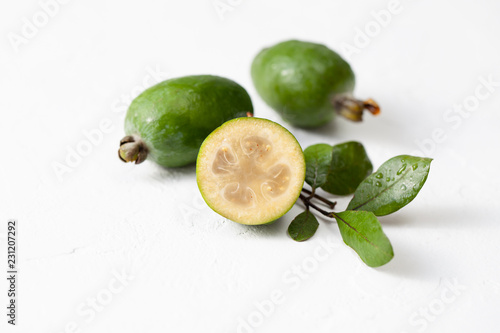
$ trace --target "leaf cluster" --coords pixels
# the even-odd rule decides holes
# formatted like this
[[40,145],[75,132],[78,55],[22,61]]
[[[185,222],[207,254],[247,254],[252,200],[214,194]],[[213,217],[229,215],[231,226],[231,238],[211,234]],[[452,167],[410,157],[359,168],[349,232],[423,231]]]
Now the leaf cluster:
[[[311,186],[311,191],[304,189],[300,197],[305,206],[305,211],[295,217],[288,228],[288,232],[292,239],[299,241],[307,240],[314,235],[319,226],[319,222],[311,209],[325,216],[336,220],[342,237],[345,243],[353,249],[368,266],[375,267],[381,266],[389,262],[394,256],[392,245],[385,234],[377,217],[394,213],[412,201],[417,195],[427,179],[432,159],[405,155],[396,156],[383,163],[377,171],[373,173],[373,166],[362,144],[358,142],[347,142],[333,146],[326,144],[319,144],[313,145],[304,150],[304,154],[306,162],[306,177],[305,182]],[[320,189],[335,195],[353,195],[345,211],[340,212],[328,211],[319,206],[326,205],[332,210],[336,204],[318,195],[315,190]]]

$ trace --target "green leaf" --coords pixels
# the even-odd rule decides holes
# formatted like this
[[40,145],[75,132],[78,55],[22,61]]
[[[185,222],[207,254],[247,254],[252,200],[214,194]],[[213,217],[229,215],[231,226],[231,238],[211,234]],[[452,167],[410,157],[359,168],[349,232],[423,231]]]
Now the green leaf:
[[402,208],[414,199],[424,184],[428,176],[432,159],[405,155],[401,155],[393,158],[384,163],[375,173],[364,180],[357,189],[352,199],[348,206],[347,210],[359,210],[372,212],[378,216],[388,215]]
[[326,181],[326,179],[331,162],[332,158],[332,146],[325,144],[317,144],[308,147],[304,151],[304,155],[306,163],[306,176],[305,181],[313,188],[317,188],[322,186]]
[[308,210],[295,217],[289,226],[288,231],[290,237],[296,241],[304,241],[312,237],[315,233],[318,228],[319,224],[314,214]]
[[336,219],[343,239],[346,244],[355,250],[360,257],[368,266],[373,267],[381,266],[387,263],[392,259],[394,255],[391,243],[383,231],[380,223],[372,212],[358,211],[347,211],[335,214]]
[[352,141],[333,146],[332,157],[326,180],[320,187],[327,192],[338,195],[345,195],[353,193],[361,182],[372,173],[373,167],[362,144],[361,143]]

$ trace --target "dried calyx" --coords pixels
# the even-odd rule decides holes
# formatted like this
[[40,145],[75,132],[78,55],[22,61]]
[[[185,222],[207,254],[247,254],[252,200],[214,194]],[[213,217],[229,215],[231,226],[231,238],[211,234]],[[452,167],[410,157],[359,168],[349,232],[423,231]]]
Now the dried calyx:
[[139,164],[146,160],[148,153],[147,147],[143,141],[139,137],[132,135],[126,136],[120,141],[120,147],[118,151],[119,158],[124,162],[135,162],[135,164]]
[[363,121],[362,120],[363,113],[365,109],[374,115],[380,114],[380,108],[378,104],[371,98],[364,101],[359,100],[350,95],[341,95],[333,97],[332,101],[333,105],[338,114],[352,121],[357,122]]

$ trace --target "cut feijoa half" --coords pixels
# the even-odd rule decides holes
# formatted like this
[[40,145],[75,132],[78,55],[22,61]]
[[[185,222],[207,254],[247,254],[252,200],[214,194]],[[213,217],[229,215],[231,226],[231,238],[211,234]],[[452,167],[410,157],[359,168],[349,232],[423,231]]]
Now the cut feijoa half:
[[305,162],[303,152],[295,137],[286,129],[280,125],[269,120],[257,118],[238,118],[225,123],[210,134],[203,143],[198,154],[196,170],[198,187],[205,201],[214,211],[231,220],[242,224],[255,225],[273,222],[289,211],[299,197],[305,178]]

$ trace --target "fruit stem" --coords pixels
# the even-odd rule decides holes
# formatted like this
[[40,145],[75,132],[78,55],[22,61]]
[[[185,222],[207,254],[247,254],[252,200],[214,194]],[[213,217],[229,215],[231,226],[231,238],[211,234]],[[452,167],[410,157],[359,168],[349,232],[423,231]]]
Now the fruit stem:
[[306,197],[305,195],[301,194],[300,194],[299,198],[300,198],[306,207],[306,209],[309,209],[309,207],[313,208],[325,216],[329,217],[333,217],[333,212],[328,212],[317,206],[309,200],[313,197]]
[[246,115],[248,117],[253,117],[253,113],[251,112],[247,112]]
[[370,98],[364,101],[357,99],[350,95],[342,94],[333,97],[331,101],[333,106],[337,113],[346,118],[352,121],[357,122],[362,121],[363,111],[366,110],[375,115],[380,114],[380,107],[374,100]]
[[124,137],[120,142],[120,147],[118,151],[118,155],[120,159],[124,162],[135,162],[135,164],[139,164],[146,160],[148,154],[148,150],[144,142],[137,136],[133,135],[129,135]]
[[328,205],[330,209],[334,209],[337,202],[332,202],[316,194],[311,191],[304,188],[301,190],[310,196],[311,196],[321,201],[327,205]]
[[300,193],[299,197],[302,201],[306,207],[306,209],[310,209],[308,208],[310,207],[316,210],[323,215],[327,217],[333,218],[335,217],[335,213],[333,212],[328,212],[319,207],[310,201],[313,198],[314,194],[307,197],[305,195],[301,194]]

